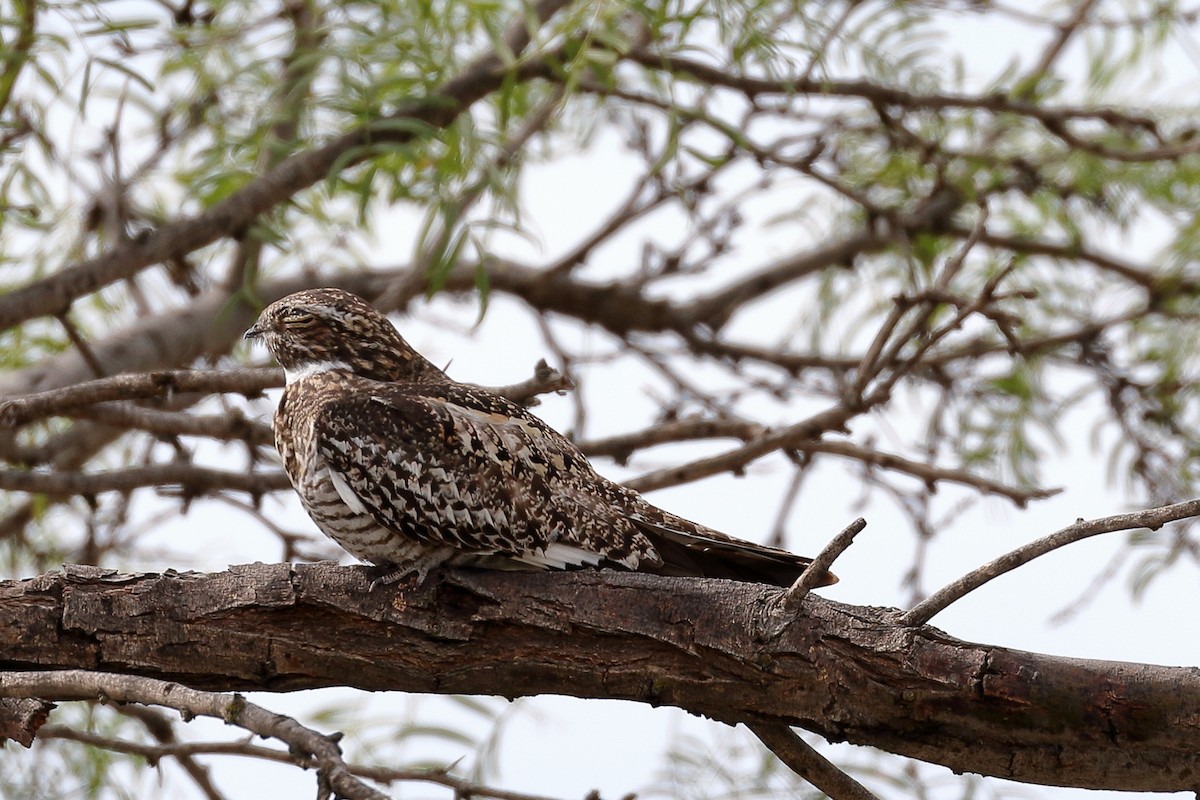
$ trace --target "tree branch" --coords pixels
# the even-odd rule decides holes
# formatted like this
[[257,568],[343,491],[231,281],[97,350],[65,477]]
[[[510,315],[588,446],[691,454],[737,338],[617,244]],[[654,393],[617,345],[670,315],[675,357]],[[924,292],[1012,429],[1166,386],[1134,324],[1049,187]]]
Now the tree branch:
[[1140,528],[1158,529],[1170,522],[1200,516],[1200,499],[1161,507],[1087,521],[1080,519],[1075,523],[1052,534],[1029,543],[1000,557],[946,586],[904,614],[900,619],[901,624],[922,625],[953,603],[991,580],[1014,570],[1040,556],[1083,539],[1100,534]]
[[[1035,783],[1146,791],[1194,789],[1200,761],[1200,674],[1189,669],[1045,656],[956,640],[933,628],[905,628],[889,610],[836,604],[810,594],[799,617],[780,608],[781,590],[761,585],[592,571],[561,574],[452,571],[414,591],[370,590],[368,570],[320,565],[255,564],[215,574],[124,575],[88,567],[0,584],[0,649],[7,670],[97,669],[184,683],[199,689],[284,691],[338,685],[369,690],[522,695],[554,693],[672,705],[726,722],[800,726],[830,739],[865,744],[965,771]],[[4,696],[36,697],[45,686],[29,684],[3,690]]]
[[1111,126],[1158,130],[1154,118],[1115,107],[1055,105],[1039,103],[1001,92],[982,94],[958,94],[914,91],[865,80],[851,80],[823,77],[805,80],[785,76],[777,78],[742,75],[686,57],[639,48],[622,56],[647,68],[672,72],[673,76],[733,90],[750,98],[772,95],[790,97],[802,94],[860,99],[873,105],[900,108],[912,111],[968,109],[984,110],[997,114],[1010,114],[1037,120],[1048,128],[1070,121],[1099,121]]
[[[47,725],[37,732],[40,738],[74,741],[112,751],[142,756],[152,767],[167,756],[183,761],[197,755],[221,755],[244,756],[284,764],[296,764],[298,757],[296,753],[254,744],[248,740],[226,741],[196,741],[149,744],[110,737],[59,725]],[[347,770],[353,775],[381,783],[412,782],[430,783],[455,790],[458,796],[466,798],[492,798],[496,800],[556,800],[545,796],[505,790],[455,776],[446,768],[418,769],[399,769],[348,763]],[[317,765],[306,762],[300,765],[306,768]]]
[[191,498],[226,490],[242,491],[256,497],[290,488],[291,484],[283,470],[268,472],[236,472],[207,468],[185,463],[166,463],[143,467],[132,467],[99,472],[61,472],[49,473],[12,470],[0,470],[0,490],[28,492],[57,496],[91,496],[107,492],[127,493],[136,489],[151,486],[179,486],[184,496]]
[[0,427],[18,427],[34,420],[68,412],[76,408],[114,401],[168,396],[179,393],[217,393],[234,392],[250,396],[260,395],[263,390],[283,385],[283,372],[277,368],[250,368],[223,371],[169,370],[112,376],[0,402]]
[[[233,392],[253,398],[268,389],[284,386],[284,374],[280,368],[246,368],[229,370],[167,370],[119,375],[0,401],[0,428],[16,428],[36,420],[58,415],[89,418],[103,423],[137,428],[157,433],[207,435],[219,438],[246,438],[261,442],[261,431],[249,431],[250,420],[217,416],[209,418],[143,408],[113,401],[157,398],[189,393],[212,394]],[[531,378],[509,385],[486,388],[518,404],[531,404],[537,395],[573,389],[571,380],[540,359]]]
[[100,700],[104,702],[152,704],[180,710],[190,715],[212,717],[242,728],[264,738],[273,738],[284,742],[302,758],[311,759],[318,767],[319,781],[325,782],[338,796],[354,800],[389,800],[383,793],[366,785],[353,776],[342,759],[336,737],[325,736],[301,725],[293,719],[270,711],[247,701],[241,695],[200,691],[176,683],[132,675],[112,674],[73,669],[47,672],[0,672],[0,693],[7,697],[38,697],[57,700]]
[[1026,489],[1002,483],[971,472],[964,468],[942,467],[842,440],[821,439],[797,443],[791,447],[798,452],[810,454],[822,453],[839,456],[872,467],[876,467],[918,478],[931,486],[941,483],[953,483],[978,490],[982,494],[996,495],[1009,499],[1017,506],[1023,508],[1031,501],[1052,497],[1062,492],[1060,488],[1039,489],[1033,488]]
[[825,758],[785,725],[758,724],[749,726],[751,731],[781,760],[795,772],[834,800],[879,800],[876,796]]
[[658,424],[642,430],[591,440],[584,440],[577,442],[578,447],[590,457],[608,457],[624,464],[635,451],[663,444],[719,438],[734,438],[747,441],[763,433],[766,429],[760,424],[743,419],[696,416]]
[[847,526],[826,545],[782,596],[782,603],[786,609],[793,612],[799,610],[804,600],[812,590],[818,587],[829,573],[834,562],[852,543],[855,537],[868,525],[864,518],[859,517]]
[[528,406],[537,404],[537,395],[568,391],[574,388],[573,382],[567,377],[548,365],[545,359],[540,359],[535,366],[533,375],[524,381],[500,387],[484,387],[516,404]]

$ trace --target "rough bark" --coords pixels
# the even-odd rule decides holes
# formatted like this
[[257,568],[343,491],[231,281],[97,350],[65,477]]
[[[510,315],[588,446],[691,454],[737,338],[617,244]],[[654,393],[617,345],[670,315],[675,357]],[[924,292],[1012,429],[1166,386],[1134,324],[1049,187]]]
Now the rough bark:
[[339,685],[363,689],[515,696],[551,693],[672,705],[723,721],[798,725],[833,740],[865,744],[965,771],[1042,784],[1133,790],[1179,790],[1200,787],[1200,670],[1054,657],[959,641],[932,627],[901,628],[893,610],[842,605],[810,595],[797,615],[783,611],[779,590],[759,585],[605,572],[561,574],[453,572],[418,589],[370,588],[365,570],[322,565],[254,564],[215,574],[123,574],[78,567],[26,580],[0,583],[0,667],[9,670],[84,668],[174,680],[197,688],[281,691]]
[[10,739],[26,747],[31,746],[39,728],[44,724],[55,705],[35,698],[0,697],[0,744]]

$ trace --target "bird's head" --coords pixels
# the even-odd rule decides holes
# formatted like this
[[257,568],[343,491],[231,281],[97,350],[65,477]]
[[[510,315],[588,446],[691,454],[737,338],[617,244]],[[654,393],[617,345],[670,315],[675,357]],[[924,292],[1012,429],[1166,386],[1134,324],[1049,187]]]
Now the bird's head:
[[442,379],[444,375],[406,342],[386,317],[357,295],[335,288],[320,288],[293,293],[267,306],[253,326],[246,331],[245,339],[260,339],[286,372],[287,383],[291,384],[309,375],[334,369],[345,369],[359,376],[382,381],[413,381]]

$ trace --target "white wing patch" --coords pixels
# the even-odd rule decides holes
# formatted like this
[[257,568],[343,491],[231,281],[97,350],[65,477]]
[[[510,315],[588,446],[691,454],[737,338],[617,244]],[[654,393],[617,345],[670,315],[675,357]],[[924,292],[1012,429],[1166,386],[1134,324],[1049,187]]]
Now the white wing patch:
[[368,513],[367,507],[355,493],[343,477],[339,473],[332,469],[327,468],[327,472],[330,482],[339,496],[351,511],[358,514],[364,514]]
[[514,557],[518,561],[545,569],[563,569],[585,565],[598,566],[602,559],[600,555],[579,547],[561,543],[550,543],[543,552],[530,552]]

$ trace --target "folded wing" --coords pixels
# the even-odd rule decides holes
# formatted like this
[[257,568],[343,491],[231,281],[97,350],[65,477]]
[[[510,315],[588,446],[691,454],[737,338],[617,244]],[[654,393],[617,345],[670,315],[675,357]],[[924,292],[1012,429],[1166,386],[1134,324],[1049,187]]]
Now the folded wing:
[[527,412],[498,397],[460,384],[410,385],[363,382],[364,391],[340,396],[323,405],[316,422],[317,450],[329,470],[334,487],[344,486],[355,502],[343,496],[348,505],[360,504],[380,525],[431,546],[448,546],[464,554],[504,556],[534,567],[558,569],[605,564],[633,569],[655,564],[658,556],[634,523],[578,487],[595,478],[590,466],[572,445]]
[[[468,556],[503,556],[534,568],[559,569],[604,565],[669,575],[726,578],[788,586],[810,562],[786,551],[739,540],[658,509],[636,493],[600,477],[574,445],[528,412],[487,391],[457,383],[409,385],[362,380],[359,391],[341,393],[323,406],[316,420],[317,449],[337,490],[349,507],[365,509],[382,527],[434,547],[449,547]],[[826,574],[825,584],[837,579]]]

